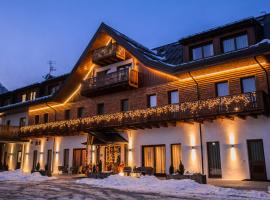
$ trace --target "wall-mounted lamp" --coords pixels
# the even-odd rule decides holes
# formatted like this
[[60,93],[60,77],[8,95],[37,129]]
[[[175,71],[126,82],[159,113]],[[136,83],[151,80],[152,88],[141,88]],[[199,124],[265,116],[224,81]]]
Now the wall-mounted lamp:
[[26,152],[25,155],[29,155],[29,152]]
[[40,154],[44,154],[44,152],[40,152]]
[[235,111],[239,111],[239,108],[237,107],[234,108]]
[[59,151],[54,152],[57,154],[59,154]]
[[231,144],[230,147],[233,148],[236,146],[233,144]]
[[134,149],[131,148],[129,148],[128,151],[130,152]]
[[195,146],[191,146],[191,149],[195,149]]

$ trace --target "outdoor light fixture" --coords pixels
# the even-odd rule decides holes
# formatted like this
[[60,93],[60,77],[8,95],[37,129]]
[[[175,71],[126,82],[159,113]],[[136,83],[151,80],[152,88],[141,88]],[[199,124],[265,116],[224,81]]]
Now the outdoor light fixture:
[[134,149],[131,148],[129,148],[128,151],[130,152]]
[[195,149],[195,146],[192,146],[191,149]]
[[233,144],[230,145],[231,149],[232,148],[236,146]]
[[29,152],[26,152],[25,155],[29,155]]
[[44,154],[44,152],[40,152],[40,154]]

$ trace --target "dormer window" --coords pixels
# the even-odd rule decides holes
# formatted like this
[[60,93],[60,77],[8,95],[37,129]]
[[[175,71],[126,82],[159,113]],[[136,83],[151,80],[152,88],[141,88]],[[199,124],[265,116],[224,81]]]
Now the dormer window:
[[248,38],[247,34],[242,34],[244,35],[240,35],[233,37],[227,38],[223,40],[223,51],[224,53],[233,51],[244,48],[248,47]]
[[30,100],[35,100],[36,98],[36,92],[34,91],[30,93]]
[[209,44],[208,44],[200,46],[193,48],[192,49],[192,59],[195,60],[196,60],[209,57],[214,55],[213,44],[211,43]]

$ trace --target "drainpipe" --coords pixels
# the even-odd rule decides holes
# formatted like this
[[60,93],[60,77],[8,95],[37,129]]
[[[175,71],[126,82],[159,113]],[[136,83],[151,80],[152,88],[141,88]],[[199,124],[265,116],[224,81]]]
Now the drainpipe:
[[266,77],[267,85],[268,95],[270,95],[270,91],[269,80],[269,75],[267,71],[262,64],[258,61],[257,56],[254,56],[254,59],[256,62],[261,68],[265,73]]
[[[55,154],[56,154],[55,149],[55,137],[53,137],[53,144],[52,157],[51,168],[50,166],[51,170],[52,175],[54,170],[54,166]],[[54,112],[54,121],[58,120],[57,119],[57,110],[55,109],[46,102],[47,107],[51,108]]]
[[[202,134],[201,122],[199,122],[199,132],[200,138],[201,154],[201,162],[202,174],[204,174],[204,162],[203,149]],[[191,74],[192,73],[188,72],[189,75],[194,82],[195,82],[196,86],[197,95],[198,105],[199,103],[200,97],[199,86],[198,82],[195,79]]]

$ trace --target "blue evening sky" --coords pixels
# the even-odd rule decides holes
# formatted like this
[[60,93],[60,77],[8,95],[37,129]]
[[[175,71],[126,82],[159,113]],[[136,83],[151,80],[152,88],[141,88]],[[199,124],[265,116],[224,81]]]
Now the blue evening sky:
[[247,17],[261,15],[263,11],[270,12],[270,0],[264,0],[184,0],[83,0],[0,0],[0,82],[10,90],[30,84],[35,82],[42,81],[42,76],[48,72],[48,60],[55,60],[57,71],[53,74],[57,75],[68,73],[72,68],[102,21],[130,37],[150,48],[176,41],[182,37],[217,26]]

